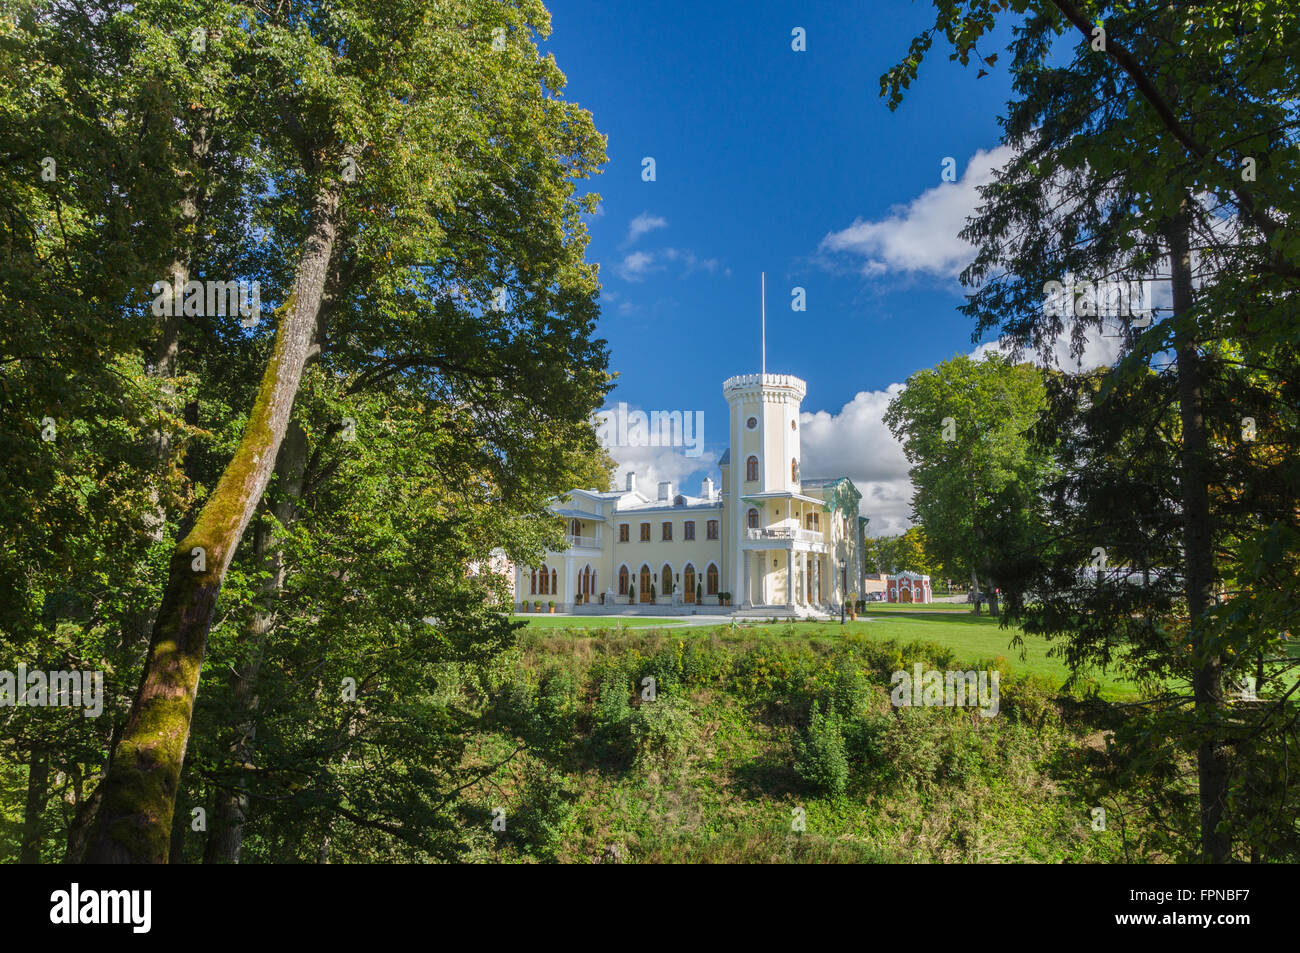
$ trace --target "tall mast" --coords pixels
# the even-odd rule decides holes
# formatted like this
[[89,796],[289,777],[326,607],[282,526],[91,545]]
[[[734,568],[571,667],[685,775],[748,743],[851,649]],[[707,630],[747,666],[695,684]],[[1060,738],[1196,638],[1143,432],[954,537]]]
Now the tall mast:
[[766,372],[766,355],[765,332],[765,272],[761,272],[761,302],[762,326],[761,337],[761,370],[764,377]]

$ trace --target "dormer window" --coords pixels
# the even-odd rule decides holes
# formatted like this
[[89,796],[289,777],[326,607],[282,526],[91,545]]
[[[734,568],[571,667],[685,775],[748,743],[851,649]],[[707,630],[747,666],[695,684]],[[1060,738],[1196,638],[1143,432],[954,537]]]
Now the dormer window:
[[686,498],[682,495],[677,495],[674,500],[674,506],[682,506],[686,505]]

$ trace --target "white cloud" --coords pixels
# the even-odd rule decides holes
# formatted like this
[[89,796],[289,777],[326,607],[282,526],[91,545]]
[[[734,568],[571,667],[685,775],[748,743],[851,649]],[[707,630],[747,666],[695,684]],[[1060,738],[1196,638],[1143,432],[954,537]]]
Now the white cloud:
[[632,245],[642,236],[657,229],[666,228],[668,224],[667,220],[660,216],[654,216],[647,212],[643,212],[630,221],[627,236],[624,245]]
[[[909,479],[909,466],[901,446],[882,419],[890,401],[905,389],[903,383],[894,383],[884,390],[860,392],[836,414],[823,411],[801,413],[801,471],[810,478],[850,477],[863,495],[859,514],[870,518],[868,532],[870,536],[897,535],[910,527],[914,488]],[[1088,337],[1081,361],[1070,356],[1068,341],[1058,341],[1053,355],[1059,366],[1069,371],[1085,370],[1111,363],[1118,357],[1120,339],[1094,336]],[[979,345],[969,356],[977,360],[1000,346],[996,342]]]
[[975,247],[957,237],[980,202],[977,187],[990,183],[994,171],[1010,160],[1014,152],[1009,146],[999,146],[990,151],[980,150],[970,159],[960,180],[953,183],[943,183],[927,190],[905,205],[895,206],[887,217],[873,222],[859,218],[843,230],[829,233],[820,244],[820,251],[844,254],[862,259],[860,269],[864,275],[875,276],[887,273],[924,273],[945,278],[955,277],[974,257]]
[[626,281],[642,281],[647,274],[655,269],[655,255],[651,253],[638,251],[627,254],[618,266],[618,272]]
[[850,477],[863,495],[859,513],[870,518],[869,534],[874,536],[901,533],[910,526],[912,486],[908,477],[908,465],[901,446],[883,422],[883,416],[890,401],[903,390],[903,385],[895,382],[884,391],[861,391],[836,414],[821,411],[801,413],[801,471],[810,478]]
[[671,447],[636,446],[628,447],[614,446],[609,449],[609,453],[618,464],[613,486],[617,490],[625,489],[628,472],[636,472],[638,490],[643,494],[652,498],[656,495],[658,482],[671,481],[674,486],[674,493],[683,492],[689,495],[700,495],[700,484],[682,486],[683,479],[700,470],[709,471],[717,484],[718,476],[716,470],[717,454],[705,453],[697,457],[687,457],[682,447]]
[[719,261],[714,258],[701,259],[689,250],[679,250],[675,248],[669,247],[663,250],[662,254],[665,260],[676,262],[680,261],[684,267],[684,273],[688,274],[698,269],[706,271],[711,274],[715,272],[719,266]]
[[626,254],[616,267],[617,273],[625,280],[633,282],[642,281],[651,273],[663,270],[670,264],[681,270],[679,277],[684,277],[698,271],[703,271],[711,275],[717,273],[721,264],[717,258],[701,258],[690,250],[667,247],[657,251],[636,251]]

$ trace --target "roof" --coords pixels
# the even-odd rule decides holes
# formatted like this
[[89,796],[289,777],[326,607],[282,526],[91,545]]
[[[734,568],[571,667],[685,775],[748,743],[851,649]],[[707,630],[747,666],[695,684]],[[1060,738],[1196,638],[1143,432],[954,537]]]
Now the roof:
[[606,521],[606,517],[602,515],[588,512],[569,507],[553,507],[552,512],[559,516],[594,521]]
[[730,461],[730,446],[724,452],[718,462],[718,466],[729,465]]

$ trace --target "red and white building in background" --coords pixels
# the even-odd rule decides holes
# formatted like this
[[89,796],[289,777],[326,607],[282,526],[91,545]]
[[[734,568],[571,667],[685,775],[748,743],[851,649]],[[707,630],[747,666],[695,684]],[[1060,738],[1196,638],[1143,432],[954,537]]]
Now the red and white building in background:
[[929,603],[933,601],[930,576],[906,571],[895,575],[886,576],[886,601],[893,603]]

